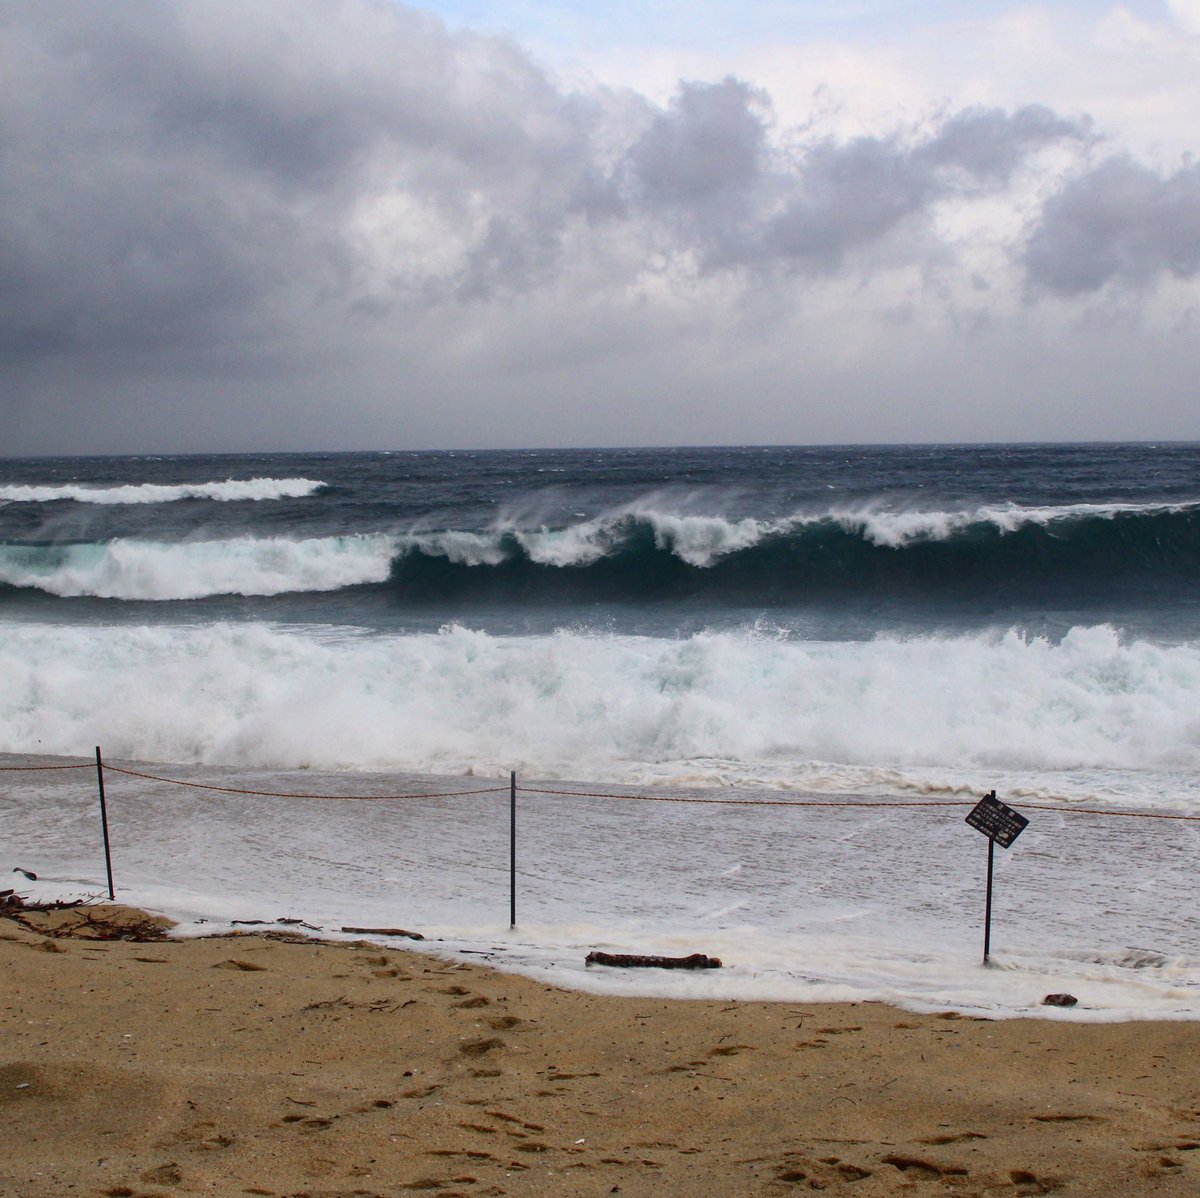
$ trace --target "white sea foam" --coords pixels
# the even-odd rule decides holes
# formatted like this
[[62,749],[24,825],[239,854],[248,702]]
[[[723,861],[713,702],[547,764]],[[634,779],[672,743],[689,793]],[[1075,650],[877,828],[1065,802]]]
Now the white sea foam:
[[67,500],[82,503],[109,505],[166,503],[190,499],[205,499],[217,501],[256,501],[306,497],[319,491],[325,484],[319,481],[302,478],[256,478],[247,480],[232,479],[192,484],[152,484],[148,483],[107,486],[68,484],[45,485],[13,484],[0,485],[0,501],[32,503],[45,503]]
[[1172,809],[1200,808],[1200,646],[1126,642],[1110,627],[1075,628],[1058,643],[1017,634],[883,638],[861,643],[817,643],[734,631],[709,632],[678,640],[579,633],[502,637],[452,626],[437,634],[375,635],[244,625],[76,628],[20,623],[6,627],[0,647],[0,750],[74,753],[100,742],[125,757],[286,768],[352,767],[496,775],[512,767],[541,776],[639,784],[784,788],[868,793],[969,794],[997,786],[1011,795],[1090,802],[1132,801]]
[[210,542],[196,541],[161,543],[119,538],[105,543],[46,547],[0,546],[0,583],[39,590],[62,597],[82,596],[148,601],[193,599],[219,595],[267,596],[285,593],[328,591],[387,580],[396,546],[391,537],[376,535],[304,539],[242,537]]

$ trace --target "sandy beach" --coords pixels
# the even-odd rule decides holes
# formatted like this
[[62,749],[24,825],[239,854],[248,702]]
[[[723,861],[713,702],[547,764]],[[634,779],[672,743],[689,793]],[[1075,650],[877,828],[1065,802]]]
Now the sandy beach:
[[812,1190],[863,1197],[904,1193],[1118,1195],[1194,1195],[1200,1180],[1200,1031],[1190,1022],[1095,1025],[919,1016],[870,1002],[833,1006],[596,997],[461,962],[367,944],[330,944],[257,933],[186,940],[98,939],[131,922],[153,932],[142,913],[119,907],[86,907],[0,920],[0,955],[7,980],[0,1008],[0,1191],[25,1198],[68,1194],[143,1197],[184,1193],[331,1196],[398,1195],[781,1195]]

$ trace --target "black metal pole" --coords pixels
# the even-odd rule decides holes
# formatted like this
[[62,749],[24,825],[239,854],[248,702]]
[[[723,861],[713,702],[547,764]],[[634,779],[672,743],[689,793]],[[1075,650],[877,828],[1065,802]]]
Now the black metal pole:
[[101,748],[97,746],[95,751],[98,787],[107,877],[108,887],[108,894],[110,901],[115,899],[111,861],[110,841],[107,815],[105,789]]
[[510,928],[515,930],[516,924],[516,771],[510,771],[510,866],[509,870],[510,878]]
[[992,914],[992,901],[994,854],[995,841],[989,836],[988,841],[988,855],[984,941],[983,962],[985,966],[989,964],[990,946],[990,930]]

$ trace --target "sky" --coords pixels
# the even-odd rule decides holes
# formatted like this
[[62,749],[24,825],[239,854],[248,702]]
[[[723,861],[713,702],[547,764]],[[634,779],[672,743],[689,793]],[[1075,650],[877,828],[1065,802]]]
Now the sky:
[[570,2],[453,0],[0,0],[0,455],[652,445],[1200,439],[1200,0],[1013,2],[1005,0],[693,0]]

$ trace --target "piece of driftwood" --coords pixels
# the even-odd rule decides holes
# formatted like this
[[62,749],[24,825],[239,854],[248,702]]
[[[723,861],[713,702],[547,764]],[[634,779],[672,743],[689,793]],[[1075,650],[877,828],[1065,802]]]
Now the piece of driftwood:
[[348,934],[402,937],[418,941],[424,940],[423,934],[399,928],[374,928],[352,927],[342,927],[341,931]]
[[695,953],[682,957],[670,957],[654,955],[621,954],[593,951],[586,956],[586,965],[600,965],[616,967],[660,968],[673,969],[701,969],[720,968],[722,963],[719,958],[700,953]]

